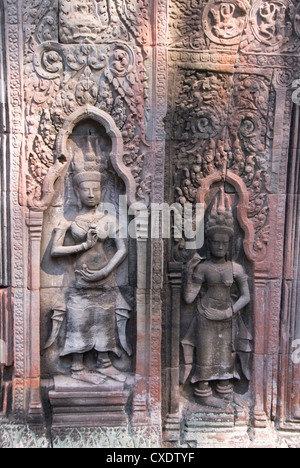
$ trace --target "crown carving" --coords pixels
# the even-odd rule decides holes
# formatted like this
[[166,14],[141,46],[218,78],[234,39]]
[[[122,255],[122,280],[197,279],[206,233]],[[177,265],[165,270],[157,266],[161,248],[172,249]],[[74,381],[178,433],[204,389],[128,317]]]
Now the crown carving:
[[230,201],[229,197],[225,195],[224,187],[221,187],[217,195],[211,212],[208,218],[206,226],[206,234],[208,237],[212,235],[217,232],[226,232],[232,238],[234,234],[234,222],[232,210]]
[[82,182],[87,180],[100,182],[101,176],[101,154],[100,156],[94,151],[93,146],[90,140],[91,139],[87,139],[87,143],[84,149],[72,146],[70,149],[72,162],[71,165],[73,175],[73,179],[74,183],[78,185]]

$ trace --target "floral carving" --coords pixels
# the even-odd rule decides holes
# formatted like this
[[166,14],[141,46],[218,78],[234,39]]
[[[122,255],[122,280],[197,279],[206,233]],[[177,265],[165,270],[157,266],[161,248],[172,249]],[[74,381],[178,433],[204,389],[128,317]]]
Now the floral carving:
[[177,168],[182,170],[183,180],[181,186],[176,188],[181,203],[191,202],[195,200],[197,190],[201,183],[202,179],[223,167],[226,156],[224,149],[224,130],[232,81],[232,76],[203,72],[187,71],[183,77],[176,105],[174,132],[174,139],[178,141],[176,146],[177,158]]
[[[55,139],[66,118],[82,106],[91,105],[106,111],[113,117],[124,138],[125,146],[124,162],[134,171],[134,175],[138,183],[137,197],[143,199],[149,195],[149,176],[144,174],[144,152],[147,147],[146,138],[146,123],[148,107],[147,79],[144,62],[146,57],[143,44],[149,43],[148,2],[112,0],[80,0],[73,2],[62,0],[58,2],[49,0],[47,11],[42,3],[35,1],[35,8],[24,7],[28,25],[26,29],[26,101],[27,105],[26,118],[28,136],[26,146],[28,160],[27,193],[32,198],[38,200],[41,195],[43,179],[55,160]],[[59,12],[59,31],[52,20]],[[134,146],[135,158],[129,158]],[[42,30],[44,25],[48,32]]]
[[234,77],[228,74],[192,71],[184,71],[178,92],[174,117],[173,139],[176,156],[176,199],[182,204],[187,202],[194,203],[199,189],[205,178],[219,172],[225,175],[229,170],[242,179],[249,193],[248,217],[252,222],[255,233],[253,250],[260,253],[268,242],[269,237],[268,214],[268,196],[269,186],[268,171],[269,165],[266,141],[272,134],[272,114],[267,105],[270,100],[270,83],[262,77],[238,74]]

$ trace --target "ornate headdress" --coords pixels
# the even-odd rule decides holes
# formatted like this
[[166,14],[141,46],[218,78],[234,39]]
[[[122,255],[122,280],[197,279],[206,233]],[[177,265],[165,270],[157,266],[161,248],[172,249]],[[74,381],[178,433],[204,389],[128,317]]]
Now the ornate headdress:
[[101,175],[99,172],[91,171],[85,171],[74,176],[73,181],[73,182],[75,186],[79,186],[82,182],[89,181],[94,181],[99,183],[100,185],[101,179]]
[[221,187],[219,193],[217,194],[213,208],[208,218],[206,225],[205,231],[207,237],[211,237],[215,233],[222,233],[226,232],[231,239],[234,234],[234,221],[229,198],[225,195],[224,188],[225,187]]
[[100,160],[93,149],[90,141],[88,141],[88,148],[86,152],[82,152],[75,154],[73,160],[72,164],[73,168],[73,184],[78,187],[82,182],[89,181],[94,181],[100,184],[101,180],[100,164]]

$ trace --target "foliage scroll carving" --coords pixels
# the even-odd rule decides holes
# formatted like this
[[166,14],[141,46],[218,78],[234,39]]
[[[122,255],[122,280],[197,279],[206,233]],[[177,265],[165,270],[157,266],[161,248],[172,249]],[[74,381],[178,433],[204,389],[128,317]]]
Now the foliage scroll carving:
[[[130,170],[136,182],[138,200],[148,201],[151,188],[151,177],[145,168],[145,157],[148,147],[146,132],[149,111],[148,78],[145,69],[146,52],[145,45],[149,43],[148,10],[148,3],[129,5],[123,1],[97,2],[91,0],[87,2],[49,1],[47,12],[41,2],[35,2],[34,8],[30,10],[28,6],[24,6],[27,25],[25,29],[26,57],[26,75],[25,79],[26,99],[26,157],[27,161],[26,192],[28,199],[37,203],[41,200],[43,182],[47,174],[59,156],[55,152],[56,138],[66,119],[81,107],[89,105],[108,113],[114,120],[124,139],[124,163]],[[80,14],[93,19],[88,25],[80,25]],[[59,13],[59,27],[55,23],[54,17]],[[78,10],[78,16],[74,15],[74,9]]]

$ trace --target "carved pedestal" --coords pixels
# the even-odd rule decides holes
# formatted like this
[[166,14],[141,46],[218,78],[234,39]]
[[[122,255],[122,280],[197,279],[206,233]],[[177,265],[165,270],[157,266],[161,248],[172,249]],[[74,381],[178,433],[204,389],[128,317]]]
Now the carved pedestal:
[[75,427],[97,427],[102,426],[111,427],[126,426],[128,421],[125,409],[129,397],[130,391],[124,388],[124,384],[116,381],[111,380],[100,385],[93,385],[83,382],[77,381],[71,378],[63,376],[56,376],[54,379],[54,390],[49,391],[49,397],[52,410],[52,428]]
[[217,410],[212,408],[203,408],[202,412],[198,407],[198,412],[194,413],[188,410],[184,416],[184,422],[182,434],[183,441],[191,446],[199,447],[212,446],[221,448],[232,445],[242,448],[247,447],[249,443],[247,419],[247,415],[244,410],[235,408],[221,413]]
[[249,442],[248,430],[249,426],[250,412],[249,406],[246,401],[235,394],[231,401],[222,400],[224,407],[220,408],[209,407],[199,403],[198,398],[195,398],[191,395],[186,394],[187,399],[183,399],[182,406],[181,442],[198,448],[208,446],[224,447],[232,445],[242,448],[248,446]]

